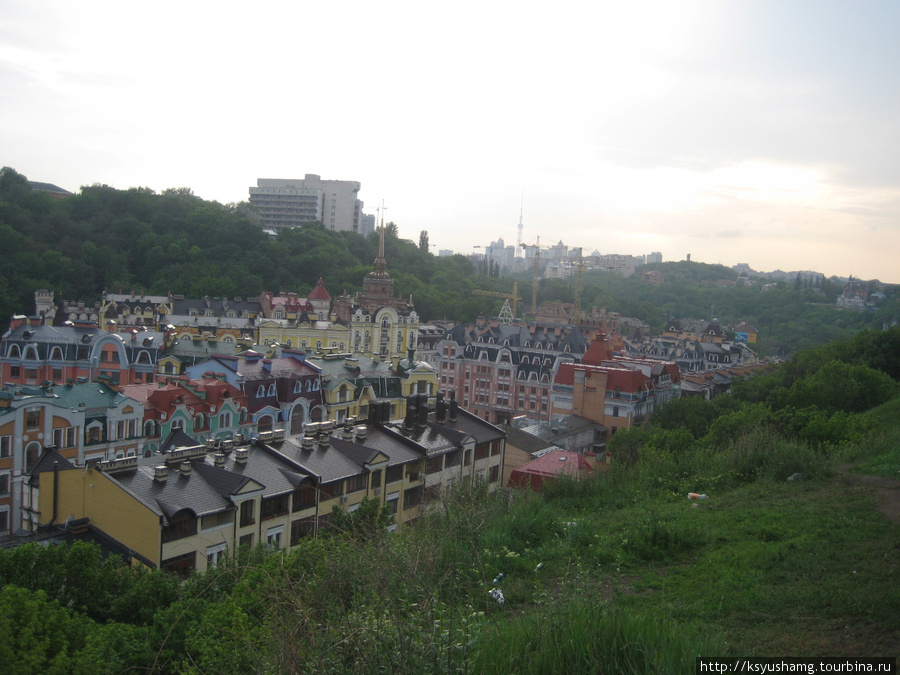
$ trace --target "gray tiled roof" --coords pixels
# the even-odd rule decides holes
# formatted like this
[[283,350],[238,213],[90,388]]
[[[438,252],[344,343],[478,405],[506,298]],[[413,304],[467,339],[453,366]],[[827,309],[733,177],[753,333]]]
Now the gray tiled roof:
[[159,515],[164,515],[168,518],[183,509],[188,509],[198,517],[232,508],[230,501],[225,498],[199,474],[192,471],[189,476],[184,476],[177,468],[169,471],[168,478],[164,481],[155,480],[153,467],[140,465],[137,469],[108,474],[110,479],[116,482]]
[[[303,448],[292,440],[286,439],[273,449],[293,463],[302,471],[314,476],[322,483],[334,481],[356,475],[362,472],[362,467],[332,445],[325,447],[321,446],[317,443],[309,450]],[[288,480],[282,476],[282,480]]]

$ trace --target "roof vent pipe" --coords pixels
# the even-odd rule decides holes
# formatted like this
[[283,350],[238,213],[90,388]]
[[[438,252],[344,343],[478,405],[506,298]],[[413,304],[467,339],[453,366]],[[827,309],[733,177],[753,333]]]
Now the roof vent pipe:
[[190,461],[184,460],[186,461],[181,462],[180,467],[180,472],[182,476],[189,477],[192,472],[192,466]]

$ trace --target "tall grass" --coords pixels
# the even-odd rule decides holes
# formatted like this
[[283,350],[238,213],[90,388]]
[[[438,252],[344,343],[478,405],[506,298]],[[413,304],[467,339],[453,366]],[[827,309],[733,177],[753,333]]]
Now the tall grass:
[[631,613],[603,602],[599,598],[576,591],[552,603],[506,621],[490,621],[474,644],[471,660],[472,672],[489,674],[586,673],[647,674],[692,673],[697,655],[720,653],[720,645],[713,640],[697,637],[676,624],[648,614]]

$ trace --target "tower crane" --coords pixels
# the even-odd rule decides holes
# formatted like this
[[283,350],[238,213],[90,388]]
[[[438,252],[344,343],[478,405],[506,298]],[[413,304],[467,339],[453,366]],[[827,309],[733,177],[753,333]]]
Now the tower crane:
[[474,289],[471,294],[490,297],[504,298],[504,304],[501,310],[499,317],[503,323],[511,323],[516,319],[518,301],[522,299],[518,295],[518,281],[516,280],[513,285],[512,294]]
[[[540,260],[542,247],[540,241],[540,237],[538,236],[535,244],[530,244],[522,243],[521,247],[525,249],[534,248],[535,253],[532,288],[532,293],[531,314],[533,318],[536,314],[538,289],[540,270]],[[548,249],[551,247],[543,247]]]

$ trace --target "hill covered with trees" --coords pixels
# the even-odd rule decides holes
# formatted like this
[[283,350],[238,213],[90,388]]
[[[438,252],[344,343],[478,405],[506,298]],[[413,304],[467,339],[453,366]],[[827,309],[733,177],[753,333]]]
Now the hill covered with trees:
[[[377,237],[329,231],[316,222],[268,237],[249,203],[223,205],[198,198],[187,189],[170,189],[158,194],[144,187],[121,190],[96,185],[82,188],[79,194],[60,200],[31,189],[25,177],[8,167],[0,170],[0,238],[4,243],[4,255],[0,260],[0,329],[13,313],[31,313],[36,288],[53,288],[58,299],[96,301],[104,290],[117,293],[140,289],[149,294],[179,293],[189,297],[249,297],[266,290],[308,293],[322,275],[332,296],[359,289],[377,253]],[[758,349],[764,355],[782,355],[895,322],[900,316],[900,296],[894,288],[876,311],[838,311],[833,304],[841,285],[829,280],[817,288],[788,283],[764,293],[757,287],[720,287],[715,281],[736,279],[737,273],[723,266],[681,262],[653,265],[664,273],[667,283],[657,286],[608,272],[585,272],[583,279],[582,308],[596,307],[641,319],[657,330],[671,318],[719,319],[723,324],[743,320],[760,330]],[[398,237],[396,225],[387,227],[386,250],[389,271],[401,296],[412,297],[419,314],[426,320],[470,321],[480,314],[497,315],[503,300],[471,295],[474,289],[512,293],[514,277],[502,277],[460,255],[442,258],[429,254],[427,232],[419,232],[419,243]],[[574,280],[549,279],[540,281],[538,301],[574,301]],[[531,274],[519,276],[519,295],[528,296]]]

